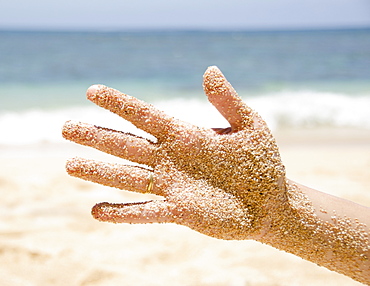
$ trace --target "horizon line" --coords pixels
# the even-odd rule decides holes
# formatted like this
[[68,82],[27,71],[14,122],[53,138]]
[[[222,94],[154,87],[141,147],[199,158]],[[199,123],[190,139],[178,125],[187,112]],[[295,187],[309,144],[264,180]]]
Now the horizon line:
[[257,27],[251,28],[189,28],[182,27],[174,28],[160,28],[162,27],[152,28],[149,27],[145,28],[77,28],[42,28],[10,27],[0,27],[0,32],[55,32],[88,33],[123,33],[127,32],[131,33],[160,32],[226,32],[251,32],[249,33],[258,32],[304,32],[325,31],[370,30],[370,25],[356,26],[345,26],[334,26],[311,27],[275,27],[277,28],[270,27],[260,28]]

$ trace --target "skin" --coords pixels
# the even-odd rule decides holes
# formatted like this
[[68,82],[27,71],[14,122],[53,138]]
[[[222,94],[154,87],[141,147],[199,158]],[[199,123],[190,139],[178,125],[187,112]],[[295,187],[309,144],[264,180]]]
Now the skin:
[[100,85],[91,86],[87,92],[87,98],[96,104],[113,112],[132,123],[137,127],[155,136],[156,142],[130,134],[79,122],[67,122],[63,129],[63,136],[67,139],[140,164],[140,167],[106,163],[79,158],[71,159],[67,164],[67,171],[70,175],[104,185],[141,193],[147,193],[151,175],[153,179],[149,192],[163,197],[163,199],[143,202],[114,204],[104,202],[93,206],[92,216],[101,221],[117,223],[175,223],[187,226],[203,234],[221,239],[254,239],[299,256],[364,283],[370,283],[369,219],[370,209],[300,185],[286,178],[285,171],[275,140],[263,119],[244,103],[217,67],[209,67],[204,75],[203,86],[208,99],[227,120],[231,127],[210,129],[200,128],[168,116],[151,105],[113,89]]

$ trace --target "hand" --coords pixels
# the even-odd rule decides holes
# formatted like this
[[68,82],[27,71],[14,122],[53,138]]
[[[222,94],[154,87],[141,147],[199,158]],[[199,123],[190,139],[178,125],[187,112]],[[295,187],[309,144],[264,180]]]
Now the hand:
[[70,160],[67,164],[67,170],[70,175],[105,185],[142,193],[148,192],[162,196],[163,200],[119,204],[99,203],[93,207],[92,214],[97,220],[118,223],[175,223],[184,225],[207,235],[223,239],[242,239],[257,238],[264,235],[274,214],[287,199],[285,184],[285,170],[281,161],[277,145],[266,124],[261,117],[244,103],[217,67],[209,67],[204,76],[204,89],[210,101],[229,122],[231,127],[212,129],[202,128],[180,121],[168,116],[151,105],[113,89],[100,85],[91,86],[87,92],[88,99],[130,121],[137,127],[157,137],[155,142],[130,134],[83,123],[66,122],[62,132],[65,138],[80,144],[86,145],[128,160],[147,166],[143,167],[112,164],[77,158]]

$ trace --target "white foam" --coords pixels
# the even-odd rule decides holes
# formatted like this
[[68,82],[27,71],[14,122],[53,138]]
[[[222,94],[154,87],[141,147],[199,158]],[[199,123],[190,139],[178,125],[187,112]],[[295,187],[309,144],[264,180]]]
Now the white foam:
[[268,95],[261,98],[255,98],[250,100],[250,105],[258,111],[265,119],[273,129],[279,127],[316,127],[320,126],[337,127],[352,127],[370,129],[370,96],[349,96],[340,94],[328,93],[322,93],[306,91],[300,92],[284,92]]
[[[318,126],[341,127],[352,127],[370,129],[370,96],[359,96],[355,97],[337,94],[303,91],[301,92],[284,92],[249,98],[243,97],[245,102],[260,113],[272,129],[283,127],[314,127]],[[45,142],[56,143],[64,142],[60,132],[65,121],[72,119],[133,133],[144,136],[143,132],[137,129],[130,123],[103,109],[93,106],[91,107],[77,107],[51,111],[39,110],[30,110],[22,112],[8,112],[0,114],[0,145],[21,145]],[[154,103],[158,108],[175,117],[203,127],[227,127],[227,123],[211,104],[204,100],[181,98]]]

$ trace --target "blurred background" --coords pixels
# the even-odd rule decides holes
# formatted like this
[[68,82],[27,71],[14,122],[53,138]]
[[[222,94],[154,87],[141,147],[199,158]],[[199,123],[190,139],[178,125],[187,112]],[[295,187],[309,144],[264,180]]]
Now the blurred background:
[[[370,120],[368,114],[370,87],[370,3],[366,0],[349,1],[345,0],[306,1],[188,1],[180,3],[163,0],[159,1],[112,1],[108,4],[101,1],[18,1],[2,1],[0,23],[0,130],[2,134],[0,144],[24,143],[60,140],[60,136],[54,132],[55,111],[67,113],[73,107],[91,106],[85,99],[85,91],[90,84],[101,83],[117,88],[126,93],[154,103],[176,99],[204,101],[201,83],[203,73],[208,66],[217,64],[240,94],[248,99],[266,118],[272,127],[297,126],[353,126],[370,128]],[[45,132],[33,132],[27,139],[14,138],[14,134],[6,128],[8,121],[21,120],[19,128],[34,125]],[[181,102],[181,109],[186,109],[187,102]],[[206,114],[202,113],[191,117],[196,119]],[[43,124],[40,118],[47,119]]]
[[130,132],[141,133],[128,123],[88,102],[84,93],[91,84],[102,83],[154,104],[175,117],[206,127],[224,127],[228,124],[208,103],[202,89],[202,75],[208,66],[217,65],[243,98],[264,117],[281,144],[282,155],[290,176],[311,186],[369,205],[370,135],[370,6],[369,0],[313,0],[309,1],[277,0],[244,1],[238,0],[171,1],[167,0],[106,1],[92,0],[71,1],[19,0],[10,1],[0,0],[0,192],[2,197],[0,209],[0,262],[5,266],[0,271],[0,285],[305,285],[358,285],[352,280],[254,242],[222,242],[205,237],[179,226],[119,226],[97,223],[90,217],[89,208],[99,200],[122,201],[142,199],[141,196],[111,190],[68,177],[63,170],[66,158],[77,155],[120,161],[66,142],[61,136],[61,127],[66,120],[75,119]]

